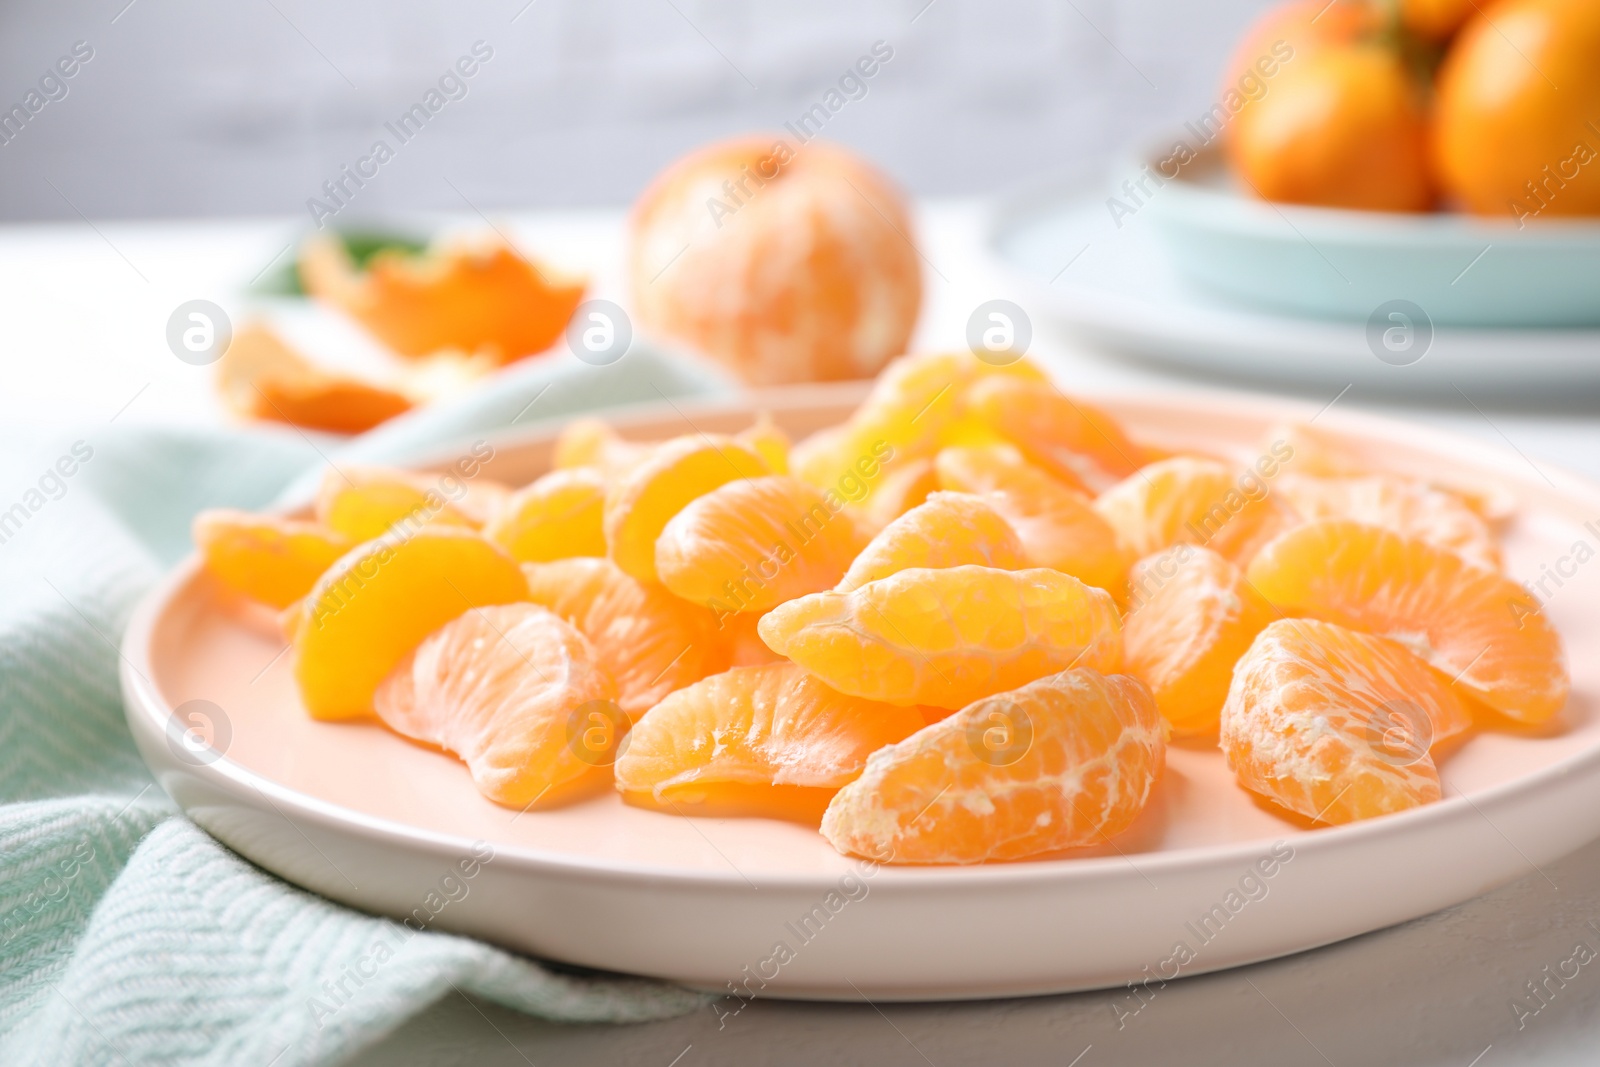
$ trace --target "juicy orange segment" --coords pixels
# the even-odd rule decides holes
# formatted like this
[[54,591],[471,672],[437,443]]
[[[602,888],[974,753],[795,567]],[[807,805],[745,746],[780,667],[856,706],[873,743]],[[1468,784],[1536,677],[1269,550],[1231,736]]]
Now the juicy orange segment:
[[840,692],[900,705],[925,704],[954,709],[1079,663],[1107,670],[1117,670],[1123,653],[1118,612],[1109,594],[1047,568],[1007,571],[978,566],[952,568],[904,570],[846,593],[825,591],[780,605],[760,619],[759,634],[771,649],[801,665]]
[[1123,619],[1125,669],[1149,686],[1159,710],[1177,733],[1196,734],[1215,732],[1236,664],[1260,630],[1277,616],[1268,603],[1250,587],[1237,565],[1206,549],[1180,545],[1136,563],[1130,579],[1131,612]]
[[432,633],[394,669],[375,693],[376,714],[397,733],[454,752],[466,763],[480,792],[495,803],[520,808],[565,797],[575,780],[603,775],[613,761],[625,720],[615,711],[614,686],[585,637],[542,606],[522,603],[471,610]]
[[635,465],[607,491],[604,524],[609,556],[626,572],[642,581],[656,581],[655,543],[666,523],[693,500],[735,479],[761,476],[769,472],[756,452],[726,437],[694,435],[673,439],[656,447],[648,457]]
[[944,448],[937,457],[937,470],[943,488],[981,494],[1012,525],[1033,565],[1061,571],[1120,596],[1126,580],[1129,561],[1114,528],[1093,508],[1091,500],[1043,470],[1028,463],[1013,445],[998,445]]
[[900,571],[915,568],[940,568],[973,565],[1016,571],[1029,566],[1019,538],[1002,517],[980,497],[967,493],[935,492],[927,501],[891,522],[859,553],[836,588],[843,593]]
[[570,420],[561,430],[554,445],[553,466],[558,469],[595,466],[610,478],[619,475],[650,454],[651,446],[624,439],[607,423],[597,418],[586,417]]
[[755,422],[748,428],[735,435],[735,440],[749,448],[760,456],[768,469],[775,474],[788,474],[791,440],[774,422],[768,411],[759,412]]
[[225,404],[237,415],[337,433],[361,433],[411,409],[413,400],[399,391],[319,367],[287,343],[274,331],[256,322],[240,328],[218,363],[217,387]]
[[738,668],[709,677],[669,695],[639,720],[615,769],[617,787],[629,803],[687,814],[718,815],[772,815],[816,823],[835,791],[859,775],[870,753],[909,736],[924,726],[918,709],[893,706],[837,693],[792,663]]
[[1126,829],[1144,808],[1165,763],[1164,725],[1146,688],[1135,678],[1077,668],[1041,678],[1014,690],[983,698],[904,740],[872,754],[860,778],[838,791],[823,817],[821,832],[839,851],[891,863],[973,863],[1013,859],[1100,842]]
[[602,557],[607,553],[603,525],[605,482],[598,470],[582,467],[551,472],[509,496],[499,515],[484,527],[484,535],[521,562],[541,562],[578,556]]
[[930,457],[916,457],[894,465],[884,474],[881,482],[863,506],[858,526],[872,533],[879,532],[892,521],[926,500],[930,494],[940,488],[937,471]]
[[1457,496],[1420,483],[1386,476],[1346,477],[1323,477],[1284,474],[1275,488],[1303,520],[1341,518],[1385,527],[1452,551],[1481,566],[1497,570],[1501,567],[1500,553],[1488,523]]
[[295,635],[295,675],[306,710],[317,719],[342,719],[371,713],[373,692],[399,660],[419,644],[425,636],[469,609],[527,599],[527,584],[515,560],[471,530],[448,527],[426,527],[409,536],[391,535],[357,546],[322,574],[306,597],[303,617]]
[[250,599],[281,610],[308,593],[318,577],[356,542],[318,524],[223,509],[202,511],[193,522],[192,535],[209,571],[228,588]]
[[388,468],[343,466],[326,471],[315,505],[316,521],[359,542],[377,538],[403,519],[413,528],[423,525],[455,525],[477,529],[494,516],[510,491],[503,486],[483,480],[467,483],[451,474],[434,475]]
[[1284,533],[1260,551],[1248,568],[1249,580],[1263,596],[1286,613],[1309,615],[1395,640],[1482,701],[1511,718],[1528,723],[1546,722],[1564,706],[1570,686],[1560,639],[1532,596],[1516,582],[1417,538],[1347,520],[1321,520]]
[[1051,384],[996,376],[976,383],[965,398],[973,416],[1020,449],[1029,461],[1071,484],[1104,489],[1141,467],[1144,451],[1130,440],[1111,416],[1083,400],[1066,396]]
[[617,685],[619,705],[632,718],[636,718],[669,693],[726,667],[731,636],[719,631],[716,616],[704,608],[676,597],[657,584],[639,582],[605,559],[573,558],[546,563],[526,564],[527,599],[546,607],[576,627],[593,644],[600,661]]
[[678,596],[722,614],[735,611],[765,611],[785,601],[832,586],[841,578],[860,544],[851,517],[828,506],[816,488],[787,475],[732,480],[691,502],[666,524],[655,544],[655,569],[662,585]]
[[1440,780],[1430,752],[1471,728],[1471,713],[1447,682],[1397,642],[1310,619],[1276,621],[1264,629],[1237,665],[1221,719],[1221,746],[1241,785],[1300,815],[1330,823],[1341,823],[1405,809],[1440,799]]
[[1191,457],[1179,457],[1150,464],[1101,494],[1093,507],[1116,531],[1126,550],[1137,559],[1179,543],[1207,547],[1236,562],[1246,562],[1261,544],[1298,521],[1290,510],[1271,494],[1265,482],[1252,471],[1238,472],[1219,462]]

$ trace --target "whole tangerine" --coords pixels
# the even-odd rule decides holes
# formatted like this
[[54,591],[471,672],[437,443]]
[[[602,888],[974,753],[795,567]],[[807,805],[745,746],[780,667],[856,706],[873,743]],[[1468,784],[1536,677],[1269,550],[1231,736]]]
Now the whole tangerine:
[[845,149],[816,141],[795,145],[782,139],[751,137],[710,145],[675,163],[656,178],[634,206],[631,223],[630,273],[634,302],[643,327],[702,351],[751,383],[762,385],[868,377],[906,349],[921,302],[920,267],[909,214],[900,193],[879,172]]

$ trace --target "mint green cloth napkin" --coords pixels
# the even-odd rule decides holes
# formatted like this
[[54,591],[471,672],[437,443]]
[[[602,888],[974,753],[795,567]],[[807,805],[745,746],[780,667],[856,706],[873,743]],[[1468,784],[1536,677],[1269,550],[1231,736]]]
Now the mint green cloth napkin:
[[0,1063],[15,1065],[163,1064],[291,1067],[341,1061],[453,989],[556,1021],[629,1022],[680,1014],[702,1004],[701,996],[660,982],[564,973],[472,940],[429,932],[410,937],[391,964],[329,1018],[310,1005],[350,959],[392,935],[391,924],[304,893],[240,859],[183,818],[146,772],[125,725],[116,673],[121,630],[137,598],[190,547],[188,522],[203,506],[259,507],[306,492],[329,460],[407,462],[434,451],[595,407],[725,392],[728,384],[687,363],[638,348],[612,367],[590,368],[562,354],[520,364],[472,396],[403,417],[362,438],[343,440],[282,429],[212,432],[99,425],[47,444],[0,440],[0,852]]

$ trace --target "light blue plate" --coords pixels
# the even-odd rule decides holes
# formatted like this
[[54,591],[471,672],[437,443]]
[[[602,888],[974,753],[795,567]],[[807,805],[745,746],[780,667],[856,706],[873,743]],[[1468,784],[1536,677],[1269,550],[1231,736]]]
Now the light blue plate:
[[1242,191],[1216,154],[1209,151],[1161,186],[1146,181],[1149,194],[1139,206],[1125,190],[1111,190],[1125,203],[1148,218],[1180,275],[1204,292],[1245,306],[1327,319],[1366,320],[1380,307],[1402,300],[1420,307],[1435,326],[1575,327],[1600,325],[1600,220],[1530,219],[1522,226],[1508,213],[1504,219],[1443,213],[1423,215],[1356,211],[1273,204]]

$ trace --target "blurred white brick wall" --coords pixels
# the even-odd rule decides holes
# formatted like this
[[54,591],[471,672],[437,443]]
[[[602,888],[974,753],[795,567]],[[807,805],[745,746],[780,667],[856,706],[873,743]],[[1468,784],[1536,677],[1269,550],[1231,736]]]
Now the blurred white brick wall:
[[11,0],[0,12],[0,109],[19,103],[75,41],[89,41],[95,57],[0,150],[0,218],[171,216],[302,212],[323,181],[367,152],[384,124],[415,103],[477,39],[495,50],[459,100],[450,103],[362,189],[352,210],[465,209],[459,192],[481,209],[626,203],[658,168],[689,147],[717,136],[780,125],[800,114],[881,38],[895,56],[829,124],[826,135],[865,150],[911,190],[926,194],[981,193],[1062,169],[1097,166],[1209,103],[1229,44],[1265,0],[741,0],[229,0]]

